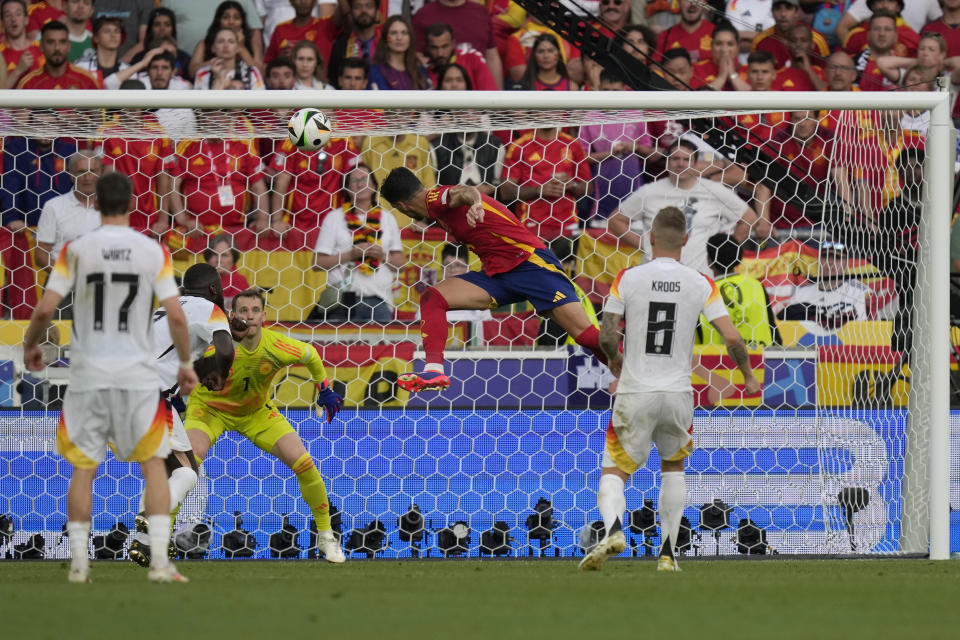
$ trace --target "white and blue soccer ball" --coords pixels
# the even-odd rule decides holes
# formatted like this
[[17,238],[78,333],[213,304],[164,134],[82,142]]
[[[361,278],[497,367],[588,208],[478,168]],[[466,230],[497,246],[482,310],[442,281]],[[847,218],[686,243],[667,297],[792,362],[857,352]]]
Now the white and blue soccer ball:
[[323,147],[329,142],[332,132],[330,121],[323,112],[315,108],[304,108],[295,112],[288,122],[288,133],[290,141],[298,148],[305,151],[314,151]]

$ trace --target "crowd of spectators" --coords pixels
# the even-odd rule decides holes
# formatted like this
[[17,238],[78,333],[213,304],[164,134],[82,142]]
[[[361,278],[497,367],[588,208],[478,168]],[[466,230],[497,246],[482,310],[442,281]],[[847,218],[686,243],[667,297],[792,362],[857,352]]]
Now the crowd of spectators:
[[[374,186],[396,165],[411,168],[426,185],[468,184],[504,202],[545,241],[576,238],[589,229],[607,230],[627,254],[643,247],[643,236],[659,207],[678,206],[687,213],[691,233],[683,260],[705,273],[716,273],[714,238],[721,233],[740,248],[823,234],[850,249],[830,255],[871,257],[895,282],[901,298],[910,294],[918,208],[913,168],[906,179],[901,157],[920,158],[930,114],[810,111],[719,118],[707,132],[686,121],[637,122],[528,130],[337,138],[319,152],[303,152],[288,142],[242,138],[251,124],[237,115],[158,109],[139,124],[166,132],[150,143],[121,138],[125,113],[108,113],[98,141],[5,138],[0,202],[3,226],[14,234],[35,229],[36,265],[49,265],[50,252],[86,228],[89,176],[110,168],[134,176],[138,201],[131,224],[177,249],[205,255],[232,284],[240,252],[250,249],[314,251],[314,268],[327,271],[336,300],[318,301],[317,319],[384,322],[393,318],[392,284],[404,259],[399,237],[425,228],[377,204]],[[601,66],[510,0],[224,0],[1,0],[0,85],[11,89],[456,90],[629,91],[627,79]],[[938,76],[960,84],[960,0],[850,0],[824,3],[801,0],[673,1],[603,0],[581,3],[596,13],[596,27],[636,60],[637,69],[658,74],[678,90],[785,91],[931,90]],[[190,139],[201,118],[220,119],[230,138]],[[884,260],[876,246],[896,241],[899,260]],[[731,145],[752,152],[730,157],[716,148]],[[37,124],[55,130],[49,114],[36,112]],[[441,123],[445,113],[423,115]]]

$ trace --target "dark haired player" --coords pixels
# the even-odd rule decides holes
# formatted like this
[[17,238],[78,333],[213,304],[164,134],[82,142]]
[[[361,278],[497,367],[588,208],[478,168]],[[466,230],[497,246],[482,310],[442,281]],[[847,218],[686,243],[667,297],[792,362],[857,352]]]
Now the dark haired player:
[[446,389],[451,382],[443,370],[443,351],[448,333],[447,310],[472,310],[487,309],[528,300],[540,314],[553,319],[579,344],[589,349],[605,364],[607,359],[598,345],[599,332],[586,315],[574,287],[556,256],[502,204],[471,186],[443,186],[428,190],[408,168],[400,167],[391,171],[380,190],[381,196],[403,213],[417,220],[434,220],[460,243],[469,247],[481,259],[483,271],[473,271],[444,280],[423,292],[420,303],[422,340],[427,360],[422,374],[403,374],[397,383],[410,392]]

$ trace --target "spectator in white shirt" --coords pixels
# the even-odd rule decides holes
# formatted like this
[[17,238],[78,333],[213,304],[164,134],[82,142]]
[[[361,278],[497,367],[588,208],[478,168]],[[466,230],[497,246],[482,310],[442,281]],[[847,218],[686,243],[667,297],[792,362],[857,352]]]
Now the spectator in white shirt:
[[36,254],[36,261],[39,267],[45,269],[51,266],[65,244],[100,225],[100,214],[94,206],[95,188],[97,180],[103,172],[102,162],[98,153],[92,150],[80,150],[68,159],[68,170],[74,182],[74,190],[48,200],[43,207],[38,223],[36,236],[38,247]]
[[706,244],[709,237],[717,233],[731,233],[738,243],[746,240],[753,226],[762,237],[769,233],[769,223],[759,218],[753,209],[730,188],[718,182],[703,178],[696,166],[698,150],[694,143],[686,139],[679,139],[667,149],[667,176],[641,187],[623,200],[619,208],[611,214],[608,224],[609,231],[620,238],[622,244],[634,248],[642,248],[647,256],[652,254],[647,236],[655,216],[664,207],[673,206],[682,210],[687,218],[689,239],[683,249],[682,263],[708,275],[712,275],[707,259]]

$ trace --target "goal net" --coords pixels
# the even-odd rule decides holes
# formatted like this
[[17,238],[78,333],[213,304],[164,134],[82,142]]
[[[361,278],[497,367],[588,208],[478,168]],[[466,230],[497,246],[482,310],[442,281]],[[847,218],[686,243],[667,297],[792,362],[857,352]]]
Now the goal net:
[[[679,206],[689,218],[684,262],[714,278],[763,384],[762,394],[748,397],[718,334],[703,322],[694,352],[695,416],[681,548],[685,554],[949,554],[950,455],[947,233],[956,153],[944,93],[793,94],[438,92],[72,92],[69,108],[51,92],[17,91],[0,96],[3,155],[2,302],[0,380],[0,555],[64,557],[68,465],[54,451],[56,425],[70,367],[70,309],[62,309],[44,347],[50,368],[25,372],[19,344],[46,277],[47,253],[84,230],[62,216],[76,213],[100,166],[130,174],[137,190],[131,223],[171,249],[178,275],[200,260],[219,267],[228,299],[249,287],[265,293],[269,327],[314,345],[346,407],[330,425],[312,410],[316,391],[302,366],[279,376],[274,401],[298,431],[325,479],[345,548],[355,556],[580,556],[597,541],[596,487],[614,390],[610,372],[525,302],[489,310],[451,312],[446,357],[452,384],[448,391],[410,394],[397,388],[397,376],[423,366],[417,304],[427,286],[481,265],[438,227],[420,225],[376,199],[375,188],[393,167],[408,166],[427,185],[472,184],[503,202],[550,247],[598,314],[617,274],[649,257],[648,223],[661,206]],[[178,514],[177,544],[189,557],[313,557],[310,516],[291,470],[230,431],[211,447],[197,488]],[[92,554],[122,559],[142,485],[136,470],[108,455],[94,486]],[[647,555],[659,545],[657,452],[627,485],[628,555]],[[331,119],[335,137],[320,152],[300,152],[286,141],[286,121],[294,108],[321,107]],[[378,259],[364,258],[354,247],[364,241],[381,245]]]

